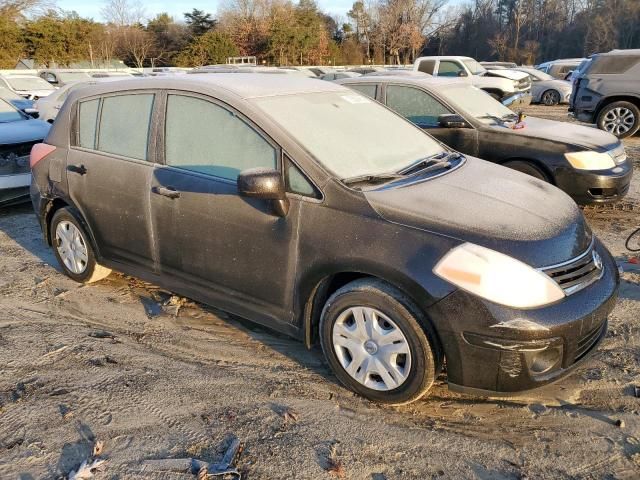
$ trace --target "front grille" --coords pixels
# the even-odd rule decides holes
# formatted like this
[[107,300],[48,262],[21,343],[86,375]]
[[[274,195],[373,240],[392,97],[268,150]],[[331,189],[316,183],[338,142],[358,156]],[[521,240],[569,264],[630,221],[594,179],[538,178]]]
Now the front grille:
[[35,141],[9,145],[0,145],[0,175],[12,175],[25,173],[29,173],[29,157],[32,146],[39,142]]
[[561,264],[543,268],[542,271],[552,278],[564,291],[567,296],[586,287],[601,277],[603,273],[603,266],[601,257],[594,249],[593,240],[588,249],[581,255],[567,262]]
[[577,361],[584,357],[594,346],[602,335],[606,327],[607,322],[605,321],[600,324],[583,335],[578,341],[574,357],[574,361]]

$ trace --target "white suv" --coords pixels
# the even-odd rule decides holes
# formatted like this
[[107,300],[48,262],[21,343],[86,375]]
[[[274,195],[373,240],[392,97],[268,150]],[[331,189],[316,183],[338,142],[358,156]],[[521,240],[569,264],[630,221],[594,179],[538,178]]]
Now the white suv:
[[473,85],[484,90],[497,100],[508,106],[525,106],[531,103],[531,78],[525,73],[508,69],[487,70],[473,58],[458,56],[427,56],[417,58],[414,64],[413,70],[427,73],[433,76],[464,77],[469,78]]

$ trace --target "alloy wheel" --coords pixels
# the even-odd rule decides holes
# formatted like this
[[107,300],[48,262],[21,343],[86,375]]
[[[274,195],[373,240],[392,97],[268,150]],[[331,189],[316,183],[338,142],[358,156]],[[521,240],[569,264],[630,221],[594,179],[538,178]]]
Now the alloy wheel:
[[407,380],[411,367],[411,353],[407,339],[399,327],[388,316],[376,309],[369,307],[358,306],[349,308],[342,312],[334,323],[332,335],[333,345],[338,360],[346,372],[358,382],[368,388],[380,391],[392,390],[400,386]]
[[627,133],[634,125],[636,121],[634,112],[627,108],[623,107],[616,107],[606,112],[603,119],[603,129],[617,136]]
[[56,228],[55,235],[56,247],[60,258],[68,270],[75,274],[81,274],[86,270],[88,263],[88,250],[84,239],[79,229],[72,223],[68,221],[61,221]]
[[550,91],[546,91],[543,95],[542,100],[545,105],[550,106],[558,104],[560,100],[560,96],[557,91],[553,90],[548,90]]

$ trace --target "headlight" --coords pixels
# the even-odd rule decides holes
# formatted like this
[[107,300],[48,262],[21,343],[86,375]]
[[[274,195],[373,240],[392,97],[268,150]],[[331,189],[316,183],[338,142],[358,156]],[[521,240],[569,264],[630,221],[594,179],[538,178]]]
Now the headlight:
[[565,295],[563,290],[549,277],[545,274],[518,260],[490,249],[469,243],[465,243],[449,251],[438,263],[433,270],[436,275],[466,291],[496,303],[516,308],[534,308],[550,304],[562,299]]
[[615,162],[609,153],[601,153],[593,151],[584,151],[582,152],[569,152],[564,155],[573,168],[584,170],[603,170],[615,167]]

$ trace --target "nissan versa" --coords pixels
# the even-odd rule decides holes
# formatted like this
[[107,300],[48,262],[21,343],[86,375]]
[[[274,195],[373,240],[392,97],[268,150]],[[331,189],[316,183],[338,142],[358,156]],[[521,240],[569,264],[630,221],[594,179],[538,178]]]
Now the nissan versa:
[[319,340],[329,365],[343,384],[371,400],[395,404],[416,400],[429,389],[445,361],[451,389],[484,394],[509,393],[535,388],[560,378],[589,354],[605,335],[620,280],[611,255],[589,229],[577,205],[558,188],[530,176],[448,150],[406,120],[372,100],[337,84],[299,77],[250,74],[223,74],[143,79],[97,85],[71,93],[44,143],[32,150],[32,200],[46,238],[66,275],[81,283],[103,279],[114,268],[268,326],[311,344]]
[[567,193],[580,205],[613,202],[622,199],[628,192],[633,172],[633,164],[626,154],[623,144],[615,136],[590,127],[531,117],[518,124],[518,115],[474,86],[458,79],[393,77],[387,77],[344,79],[337,82],[376,99],[414,123],[455,150],[509,167],[553,184]]

